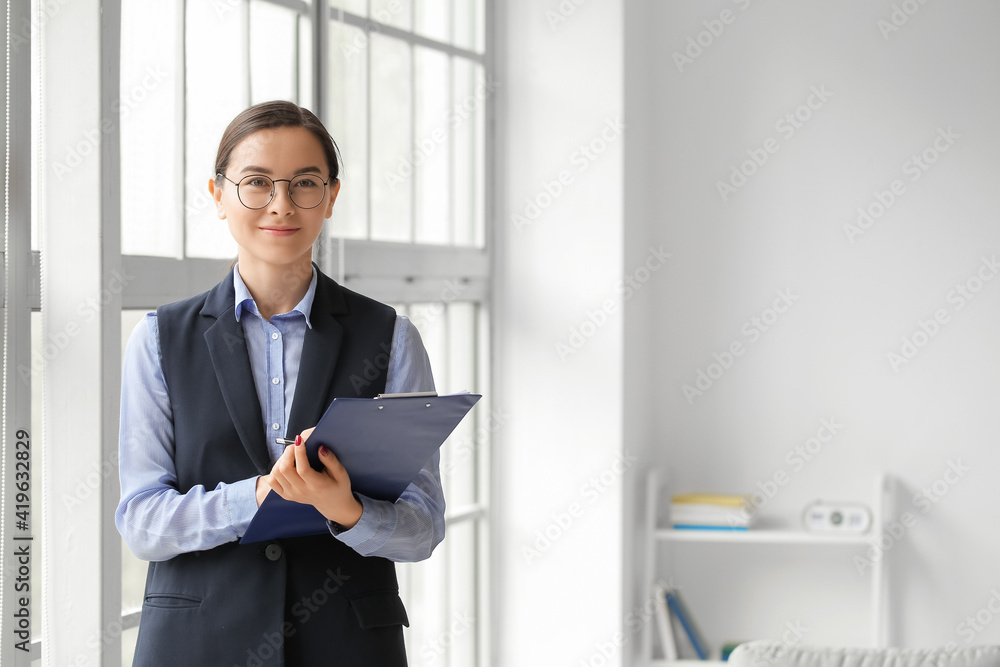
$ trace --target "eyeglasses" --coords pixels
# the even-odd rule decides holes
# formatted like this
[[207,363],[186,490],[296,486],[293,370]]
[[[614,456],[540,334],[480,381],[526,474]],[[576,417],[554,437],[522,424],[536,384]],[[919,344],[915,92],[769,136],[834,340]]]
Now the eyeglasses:
[[239,182],[233,181],[221,173],[217,175],[237,186],[237,194],[240,201],[245,207],[255,210],[264,208],[270,204],[273,199],[275,191],[275,182],[287,182],[289,199],[298,207],[304,209],[316,208],[325,198],[326,189],[329,179],[324,181],[315,175],[307,174],[299,175],[292,179],[272,179],[263,175],[253,174],[244,176]]

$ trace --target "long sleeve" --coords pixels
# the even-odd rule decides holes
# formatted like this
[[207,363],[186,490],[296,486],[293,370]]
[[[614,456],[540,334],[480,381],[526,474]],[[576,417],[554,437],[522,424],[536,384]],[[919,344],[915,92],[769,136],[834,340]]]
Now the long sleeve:
[[137,557],[152,561],[165,560],[184,552],[204,550],[238,539],[246,529],[256,509],[255,490],[256,479],[252,478],[229,484],[221,483],[214,489],[208,490],[199,485],[182,494],[178,492],[176,471],[173,460],[174,436],[171,408],[166,384],[160,364],[155,313],[150,313],[134,328],[126,348],[123,364],[119,461],[121,475],[121,499],[115,515],[116,525],[130,549]]
[[[445,505],[439,468],[440,453],[436,452],[395,503],[374,499],[358,494],[363,507],[362,517],[353,528],[338,533],[331,527],[337,538],[363,555],[379,556],[399,562],[412,562],[426,559],[444,537],[445,527],[444,517]],[[407,318],[401,316],[396,319],[390,355],[386,387],[386,393],[433,391],[435,387],[428,358],[417,330]]]

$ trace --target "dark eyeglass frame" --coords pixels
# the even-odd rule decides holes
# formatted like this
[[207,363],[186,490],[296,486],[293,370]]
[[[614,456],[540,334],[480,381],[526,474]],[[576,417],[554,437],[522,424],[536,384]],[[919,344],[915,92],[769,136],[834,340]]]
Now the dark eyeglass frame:
[[[309,210],[317,207],[322,203],[325,197],[329,181],[339,180],[332,177],[326,180],[320,179],[323,184],[324,190],[319,202],[313,206],[307,207],[302,206],[297,203],[294,198],[291,191],[291,183],[293,179],[275,179],[263,174],[248,174],[242,177],[239,182],[235,182],[223,173],[218,173],[217,176],[221,177],[236,186],[237,190],[237,197],[243,206],[251,210],[258,210],[268,207],[273,200],[275,192],[275,184],[279,182],[288,182],[287,192],[289,199],[295,206],[304,210]],[[248,178],[264,178],[270,181],[272,184],[270,196],[268,200],[264,205],[257,207],[251,207],[245,203],[240,195],[240,184]],[[300,176],[315,176],[319,179],[319,175],[308,173],[310,174],[300,174]]]

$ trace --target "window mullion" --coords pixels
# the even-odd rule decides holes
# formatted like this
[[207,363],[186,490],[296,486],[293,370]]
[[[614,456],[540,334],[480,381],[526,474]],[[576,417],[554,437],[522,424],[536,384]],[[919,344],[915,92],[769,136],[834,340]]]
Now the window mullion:
[[39,25],[42,57],[41,86],[46,94],[38,130],[43,148],[38,174],[49,174],[70,149],[90,144],[80,163],[58,179],[40,176],[42,341],[58,343],[56,354],[45,361],[43,373],[43,433],[36,439],[43,474],[42,589],[43,656],[46,664],[88,663],[107,667],[120,665],[120,539],[112,519],[118,499],[117,448],[121,344],[120,306],[123,283],[127,281],[120,268],[120,176],[118,104],[120,96],[118,68],[102,66],[120,61],[120,3],[113,0],[81,0],[61,5]]
[[[417,89],[417,78],[416,74],[417,58],[416,47],[411,43],[409,47],[410,59],[409,57],[410,66],[409,77],[410,89],[409,102],[410,100],[409,119],[410,130],[409,135],[409,144],[405,149],[407,153],[413,151],[417,132],[417,125],[416,121],[418,96]],[[414,165],[413,170],[413,183],[410,189],[410,227],[409,240],[412,244],[417,239],[418,193],[426,175],[422,166]]]
[[[37,518],[17,506],[27,504],[40,494],[39,475],[32,475],[32,467],[36,465],[40,434],[31,432],[31,298],[33,268],[31,262],[31,48],[23,41],[7,42],[12,37],[28,40],[30,36],[7,32],[30,24],[30,1],[12,0],[7,3],[4,30],[5,76],[3,94],[6,122],[4,127],[4,152],[3,299],[1,310],[0,345],[3,351],[2,405],[3,445],[0,477],[0,553],[3,554],[1,566],[6,575],[0,592],[0,663],[14,667],[28,666],[31,658],[31,624],[39,628],[35,610],[39,591],[23,588],[24,582],[32,587],[40,577],[30,577],[31,568],[39,568],[39,549],[32,537],[37,532]],[[18,494],[27,482],[28,503],[19,503]]]

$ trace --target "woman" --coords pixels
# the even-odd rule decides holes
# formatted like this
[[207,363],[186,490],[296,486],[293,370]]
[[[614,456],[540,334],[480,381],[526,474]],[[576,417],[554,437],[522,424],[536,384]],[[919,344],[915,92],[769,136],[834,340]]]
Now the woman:
[[[133,554],[150,561],[134,665],[405,665],[402,626],[408,623],[398,592],[393,562],[426,559],[444,536],[444,502],[436,454],[395,504],[352,493],[349,476],[330,451],[321,447],[322,472],[307,466],[302,443],[334,397],[434,390],[430,366],[417,331],[389,307],[345,289],[321,273],[311,261],[312,250],[340,190],[337,148],[313,113],[285,101],[253,105],[234,119],[222,137],[209,190],[238,247],[238,260],[227,277],[209,291],[149,313],[132,333],[124,358],[120,442],[121,499],[115,522]],[[260,503],[271,489],[287,499],[314,505],[328,520],[330,534],[245,545],[237,544]],[[296,444],[284,448],[276,439],[294,437]]]

